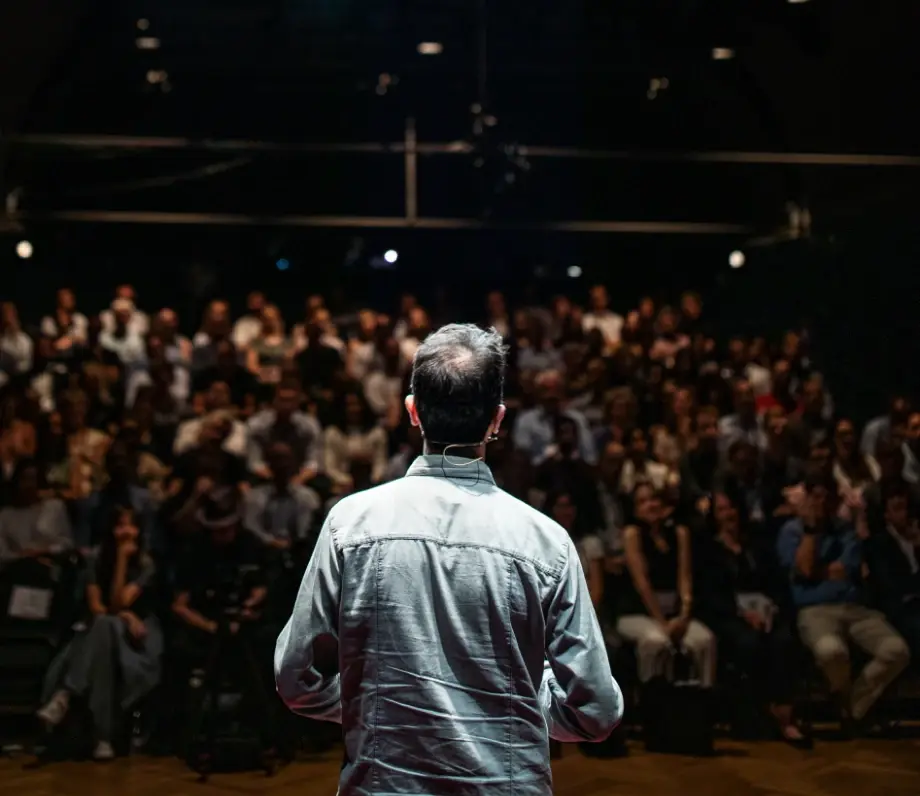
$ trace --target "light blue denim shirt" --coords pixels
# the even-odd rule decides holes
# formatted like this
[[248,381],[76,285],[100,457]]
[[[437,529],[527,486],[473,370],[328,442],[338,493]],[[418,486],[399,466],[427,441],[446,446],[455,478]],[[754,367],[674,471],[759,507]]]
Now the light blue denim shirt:
[[621,720],[623,697],[611,673],[605,646],[574,545],[560,525],[499,489],[485,463],[430,454],[416,459],[404,478],[343,499],[330,511],[303,580],[292,617],[277,640],[274,673],[279,694],[294,713],[343,724],[345,759],[340,778],[339,794],[551,794],[548,739],[603,741]]

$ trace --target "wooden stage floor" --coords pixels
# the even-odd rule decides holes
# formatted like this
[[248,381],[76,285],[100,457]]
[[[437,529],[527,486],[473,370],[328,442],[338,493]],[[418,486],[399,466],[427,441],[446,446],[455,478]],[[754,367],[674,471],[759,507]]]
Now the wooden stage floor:
[[[812,752],[800,752],[778,743],[745,744],[721,742],[715,759],[698,759],[646,754],[634,745],[631,758],[620,760],[585,759],[574,746],[567,746],[562,759],[554,762],[555,792],[561,796],[597,796],[641,794],[645,796],[858,796],[915,796],[920,793],[920,740],[819,743]],[[204,785],[176,759],[138,756],[102,765],[88,762],[52,764],[37,770],[24,770],[25,757],[0,759],[0,792],[20,796],[212,796],[219,794],[268,794],[272,796],[335,796],[340,757],[334,752],[312,762],[297,762],[283,769],[273,779],[259,773],[216,774]]]

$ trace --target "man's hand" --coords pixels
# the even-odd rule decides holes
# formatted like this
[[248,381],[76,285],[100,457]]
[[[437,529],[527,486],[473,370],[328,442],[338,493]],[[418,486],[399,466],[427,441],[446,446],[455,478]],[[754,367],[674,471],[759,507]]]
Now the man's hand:
[[845,581],[847,578],[847,571],[845,565],[839,561],[835,561],[827,566],[827,578],[832,581]]

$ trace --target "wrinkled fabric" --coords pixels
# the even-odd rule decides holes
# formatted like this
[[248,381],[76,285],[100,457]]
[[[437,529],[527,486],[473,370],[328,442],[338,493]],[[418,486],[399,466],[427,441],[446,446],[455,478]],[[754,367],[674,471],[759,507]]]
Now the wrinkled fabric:
[[499,489],[485,463],[435,455],[419,457],[403,479],[342,499],[328,515],[302,584],[291,618],[278,639],[274,660],[278,693],[294,713],[343,724],[345,751],[339,794],[551,794],[548,740],[604,740],[622,717],[622,695],[611,674],[605,647],[575,547],[563,529],[550,519]]

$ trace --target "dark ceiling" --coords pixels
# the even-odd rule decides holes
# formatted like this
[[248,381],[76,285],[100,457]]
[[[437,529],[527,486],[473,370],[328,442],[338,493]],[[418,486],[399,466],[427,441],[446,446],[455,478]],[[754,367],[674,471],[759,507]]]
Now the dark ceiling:
[[[915,41],[920,9],[912,0],[883,3],[767,0],[619,0],[526,0],[128,0],[9,0],[0,11],[0,121],[5,131],[22,135],[78,133],[336,143],[401,140],[406,115],[416,117],[420,141],[447,142],[470,138],[472,104],[484,96],[497,123],[494,142],[644,152],[719,151],[920,155],[920,118],[911,107],[920,70]],[[12,138],[5,188],[22,187],[22,209],[35,214],[62,209],[127,209],[131,210],[401,215],[403,162],[399,155],[334,156],[53,146]],[[787,199],[810,203],[816,218],[848,219],[868,208],[885,214],[911,194],[917,165],[879,167],[660,163],[625,159],[601,162],[535,158],[512,214],[518,219],[644,219],[724,222],[766,229],[780,219]],[[420,210],[430,216],[475,216],[482,202],[482,186],[474,179],[467,155],[426,158],[419,170]],[[415,51],[419,41],[442,42],[443,54],[425,57]],[[166,72],[168,91],[146,81],[149,70]],[[158,50],[137,49],[138,36],[156,37]],[[712,60],[714,47],[733,48],[732,60]],[[479,47],[484,29],[488,46],[484,61]],[[384,94],[377,91],[383,74],[390,76]]]

